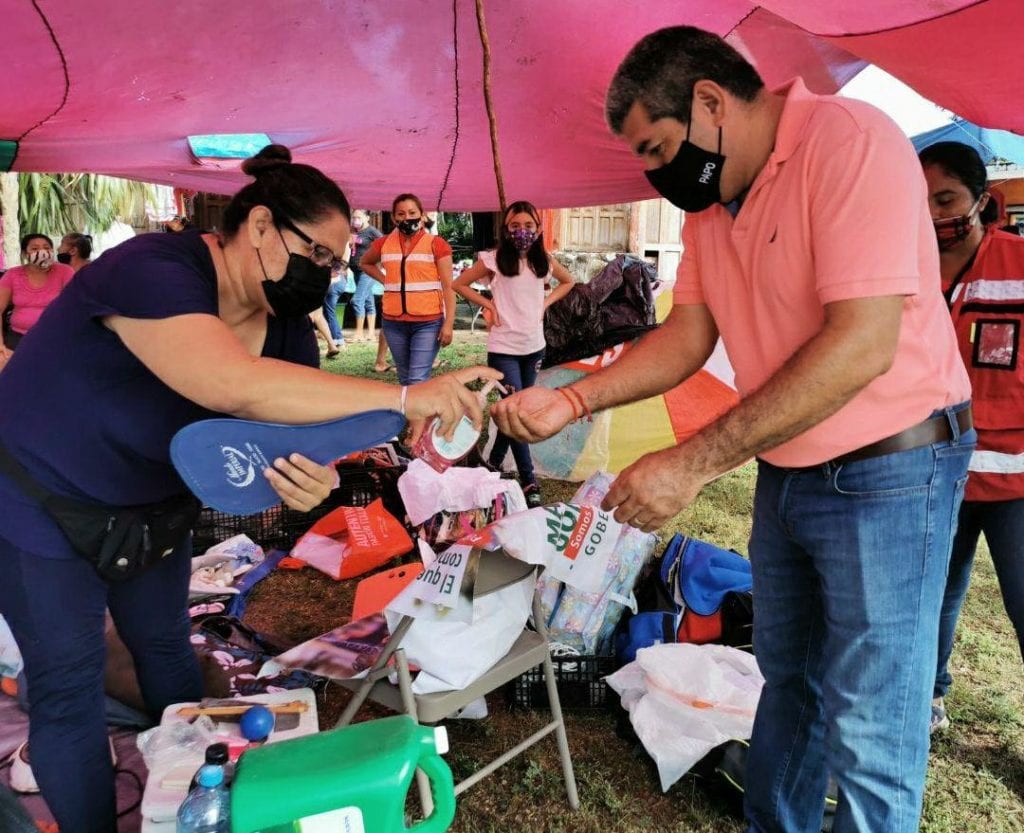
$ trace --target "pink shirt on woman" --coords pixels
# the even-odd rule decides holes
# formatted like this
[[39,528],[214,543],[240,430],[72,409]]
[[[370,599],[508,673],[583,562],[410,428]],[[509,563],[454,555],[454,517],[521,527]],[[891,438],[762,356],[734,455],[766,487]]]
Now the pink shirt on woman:
[[55,299],[75,274],[71,267],[60,263],[54,263],[46,274],[46,280],[41,286],[35,287],[31,284],[25,266],[16,266],[7,271],[0,279],[0,286],[8,288],[11,292],[11,303],[13,310],[10,324],[12,331],[23,335],[37,322],[44,309]]
[[927,418],[931,412],[969,399],[970,387],[940,287],[939,253],[928,207],[926,183],[913,147],[890,118],[869,104],[841,97],[813,95],[798,78],[780,91],[787,95],[773,152],[752,185],[735,219],[721,204],[687,217],[683,231],[684,252],[673,297],[677,304],[707,304],[720,331],[742,396],[759,388],[823,327],[827,303],[880,296],[904,296],[897,351],[891,369],[871,382],[835,414],[761,457],[783,468],[815,465],[899,432]]

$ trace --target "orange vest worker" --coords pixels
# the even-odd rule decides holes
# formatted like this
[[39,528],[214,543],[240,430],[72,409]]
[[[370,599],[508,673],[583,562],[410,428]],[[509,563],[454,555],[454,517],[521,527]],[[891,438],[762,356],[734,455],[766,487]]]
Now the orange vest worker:
[[381,265],[386,274],[383,299],[383,315],[392,318],[405,315],[422,316],[440,316],[443,312],[442,286],[438,273],[432,248],[433,236],[424,232],[409,252],[404,252],[398,231],[391,232],[385,240],[381,250]]

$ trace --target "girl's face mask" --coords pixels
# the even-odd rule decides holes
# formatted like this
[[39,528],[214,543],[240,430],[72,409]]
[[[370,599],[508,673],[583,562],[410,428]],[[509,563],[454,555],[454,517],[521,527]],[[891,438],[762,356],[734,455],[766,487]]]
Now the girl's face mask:
[[525,228],[518,228],[510,231],[510,238],[515,248],[521,253],[527,252],[538,238],[538,233],[535,229]]

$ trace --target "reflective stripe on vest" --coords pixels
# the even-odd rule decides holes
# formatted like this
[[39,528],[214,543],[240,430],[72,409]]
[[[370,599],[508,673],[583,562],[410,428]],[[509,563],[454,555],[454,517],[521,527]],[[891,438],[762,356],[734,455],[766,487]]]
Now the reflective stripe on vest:
[[1024,301],[1024,280],[995,280],[979,279],[966,284],[963,298],[964,302],[979,301],[1017,302]]
[[442,286],[437,270],[432,246],[433,236],[424,232],[412,250],[407,253],[403,252],[401,240],[397,231],[393,231],[384,241],[381,251],[381,264],[387,279],[384,283],[383,312],[389,316],[405,315],[430,316],[442,314],[443,304],[441,292]]
[[[405,291],[407,292],[438,291],[442,289],[442,284],[439,280],[432,282],[428,282],[411,284],[407,284]],[[402,291],[401,283],[384,283],[384,291],[398,292]]]

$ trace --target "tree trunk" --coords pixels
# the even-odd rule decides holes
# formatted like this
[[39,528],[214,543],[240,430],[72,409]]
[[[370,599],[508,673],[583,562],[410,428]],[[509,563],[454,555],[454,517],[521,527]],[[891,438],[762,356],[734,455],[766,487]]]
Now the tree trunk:
[[20,237],[18,173],[0,173],[0,214],[3,218],[3,238],[2,242],[3,262],[6,269],[20,264]]

